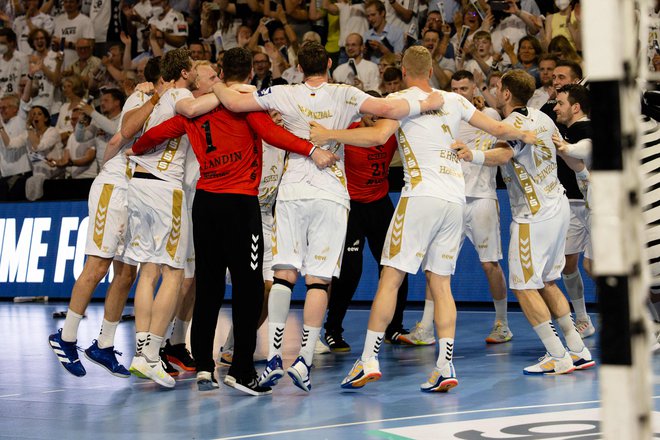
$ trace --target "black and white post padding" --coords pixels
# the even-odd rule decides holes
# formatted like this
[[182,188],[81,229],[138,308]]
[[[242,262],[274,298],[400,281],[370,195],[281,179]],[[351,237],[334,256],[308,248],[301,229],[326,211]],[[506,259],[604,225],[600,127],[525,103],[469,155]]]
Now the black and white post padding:
[[644,307],[649,290],[648,266],[644,254],[643,222],[640,201],[639,153],[641,148],[638,132],[641,93],[636,81],[641,67],[637,50],[639,31],[635,23],[635,0],[582,0],[582,44],[591,95],[593,132],[592,213],[593,270],[595,274],[602,321],[600,343],[601,353],[600,384],[602,405],[601,418],[604,439],[651,439],[651,378],[649,344],[650,323]]

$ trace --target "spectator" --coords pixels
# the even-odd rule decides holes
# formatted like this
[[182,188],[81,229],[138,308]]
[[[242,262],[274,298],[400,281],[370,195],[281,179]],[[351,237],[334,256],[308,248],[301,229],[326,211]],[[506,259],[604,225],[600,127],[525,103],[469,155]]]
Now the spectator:
[[494,19],[493,23],[494,27],[491,32],[494,50],[497,53],[501,52],[503,39],[506,38],[512,45],[516,46],[522,37],[529,35],[537,35],[541,29],[542,23],[539,18],[540,12],[535,0],[521,0],[519,7],[517,2],[508,0],[509,2],[509,8],[502,12],[493,12]]
[[92,92],[102,88],[120,88],[125,76],[123,67],[125,49],[123,43],[112,43],[107,54],[101,60],[102,64],[93,75],[89,88]]
[[445,58],[444,55],[449,45],[449,34],[444,32],[442,40],[440,38],[441,33],[433,29],[428,29],[423,33],[422,45],[428,49],[431,54],[432,58],[433,75],[431,77],[431,83],[432,87],[440,89],[445,89],[450,85],[451,76],[456,69],[454,60]]
[[63,103],[60,109],[56,126],[60,134],[62,143],[63,145],[67,145],[67,141],[73,131],[74,125],[71,124],[73,110],[76,109],[82,100],[86,92],[86,90],[80,77],[76,75],[64,77],[62,81],[62,94],[66,102]]
[[343,83],[355,86],[365,91],[372,90],[377,91],[379,86],[379,70],[376,64],[368,60],[363,59],[364,43],[361,35],[354,33],[347,36],[345,47],[346,53],[349,58],[347,62],[340,65],[333,71],[333,78],[335,82]]
[[369,25],[365,13],[363,4],[351,4],[351,0],[340,0],[333,4],[330,0],[323,0],[322,7],[331,14],[339,15],[339,29],[340,33],[338,42],[340,49],[339,64],[342,64],[348,60],[345,49],[345,44],[347,36],[352,33],[356,33],[363,35],[367,32]]
[[383,91],[383,96],[392,93],[396,93],[404,88],[402,72],[399,68],[395,67],[391,67],[386,69],[383,75],[383,83],[382,87]]
[[[96,151],[93,139],[85,142],[78,142],[74,136],[69,136],[61,159],[54,161],[55,167],[62,168],[66,168],[66,176],[76,179],[91,179],[95,178],[99,171],[98,164],[96,160]],[[77,124],[82,112],[79,108],[73,109],[68,129],[73,129]]]
[[377,64],[381,57],[390,53],[395,53],[399,54],[403,51],[404,43],[404,38],[403,33],[400,28],[387,23],[386,18],[385,6],[380,0],[368,0],[365,4],[365,11],[370,28],[364,35],[366,47],[366,53],[365,58]]
[[560,36],[564,36],[575,50],[581,49],[580,26],[580,9],[579,0],[555,0],[555,4],[557,12],[547,15],[545,22],[544,36],[546,42],[550,42],[555,37]]
[[193,42],[189,43],[188,48],[189,49],[191,54],[191,58],[195,61],[200,61],[205,59],[205,52],[204,47],[202,43],[198,41],[199,42]]
[[13,27],[18,39],[18,47],[20,52],[27,54],[31,52],[29,41],[29,36],[37,29],[41,29],[45,31],[50,38],[54,30],[54,23],[52,17],[39,11],[42,1],[40,0],[24,0],[25,14],[17,17],[14,21]]
[[494,51],[491,36],[491,34],[485,31],[479,31],[474,34],[472,41],[466,43],[463,51],[465,55],[472,58],[464,63],[464,59],[457,60],[457,68],[470,71],[474,75],[478,72],[483,75],[488,75],[491,70],[498,70],[503,71],[511,66],[511,61],[507,55],[502,56],[498,53]]
[[543,52],[540,42],[535,37],[527,36],[521,38],[518,44],[518,50],[516,54],[514,47],[505,37],[502,43],[503,49],[511,61],[512,68],[524,70],[535,78],[537,87],[541,86],[538,63],[539,59]]
[[123,3],[122,12],[126,18],[128,23],[127,28],[127,34],[136,36],[135,46],[129,46],[131,51],[127,51],[132,55],[139,54],[149,49],[149,38],[148,34],[149,30],[148,23],[153,14],[150,0],[139,0],[132,6],[126,2]]
[[475,33],[480,30],[489,31],[492,23],[492,15],[490,21],[485,23],[472,5],[468,5],[466,8],[457,10],[454,16],[454,23],[456,31],[455,35],[450,39],[455,53],[459,53],[459,40],[462,33],[462,26],[468,26],[468,36],[466,42],[471,42]]
[[553,38],[550,42],[548,46],[548,53],[555,55],[559,60],[567,60],[572,61],[577,63],[581,63],[581,58],[573,47],[569,41],[565,36],[560,35]]
[[184,46],[188,36],[188,25],[182,13],[171,8],[169,4],[169,0],[151,0],[153,17],[149,21],[152,34],[155,28],[163,32],[165,43],[164,52]]
[[[65,12],[55,18],[54,25],[54,31],[52,41],[53,46],[64,49],[64,58],[63,65],[65,69],[71,66],[74,62],[78,60],[78,55],[76,49],[76,44],[80,38],[85,38],[93,44],[95,36],[94,28],[90,18],[80,13],[79,0],[62,0],[62,4]],[[61,44],[62,40],[65,43]]]
[[97,72],[102,67],[102,60],[92,55],[93,44],[93,40],[82,38],[76,41],[75,46],[76,52],[78,59],[70,66],[66,69],[62,71],[62,76],[68,76],[75,75],[79,76],[87,90],[91,86],[92,74]]
[[419,3],[418,0],[388,0],[385,2],[386,18],[386,22],[399,28],[403,34],[408,36],[415,41],[418,39],[419,29],[417,19],[419,7]]
[[253,77],[250,84],[254,85],[258,90],[263,90],[273,85],[282,84],[286,84],[286,81],[281,78],[274,78],[271,70],[271,63],[267,54],[260,52],[256,52],[253,56]]
[[271,33],[271,39],[276,48],[282,55],[289,66],[298,66],[297,55],[299,47],[297,35],[293,28],[288,22],[287,17],[282,8],[278,7],[276,12],[277,18],[282,25],[282,27],[275,27]]
[[220,10],[213,9],[219,6],[213,2],[206,2],[202,4],[201,21],[201,34],[202,38],[207,39],[212,38],[217,50],[227,50],[240,45],[239,31],[243,21],[236,15],[237,9],[245,6],[234,3],[224,2],[220,4]]
[[541,86],[536,89],[531,99],[528,102],[526,106],[539,109],[550,99],[554,99],[556,92],[553,86],[552,74],[557,64],[557,58],[553,55],[545,54],[540,57],[539,66],[538,70]]
[[28,41],[34,51],[30,57],[26,87],[31,87],[32,105],[45,107],[50,112],[57,113],[61,103],[54,100],[55,90],[60,84],[63,55],[55,52],[49,49],[51,41],[50,35],[44,29],[35,29],[30,34]]
[[25,112],[19,110],[19,99],[17,95],[4,95],[0,101],[0,116],[2,120],[0,127],[0,176],[0,201],[12,201],[25,200],[25,182],[32,174],[32,169],[25,148],[6,148],[9,143],[4,141],[17,138],[26,132]]
[[121,13],[119,7],[120,3],[115,0],[93,0],[90,9],[89,16],[92,22],[94,29],[94,38],[95,42],[94,54],[99,57],[103,57],[108,49],[106,43],[110,43],[120,41],[121,25],[120,21]]
[[17,37],[13,30],[9,28],[1,28],[0,33],[0,96],[4,96],[8,94],[17,94],[19,91],[19,86],[21,77],[27,74],[27,55],[21,53],[16,50],[17,46]]

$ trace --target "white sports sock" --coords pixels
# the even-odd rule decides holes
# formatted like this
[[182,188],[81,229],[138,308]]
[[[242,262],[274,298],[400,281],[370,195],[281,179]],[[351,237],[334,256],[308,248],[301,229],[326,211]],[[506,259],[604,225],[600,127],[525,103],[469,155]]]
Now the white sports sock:
[[436,364],[437,368],[443,368],[447,363],[452,361],[453,356],[454,342],[454,338],[442,338],[438,339],[439,353]]
[[361,358],[362,361],[366,361],[370,358],[378,356],[379,351],[384,338],[384,332],[378,332],[367,330],[363,352]]
[[175,320],[170,321],[170,322],[162,339],[160,348],[164,348],[166,344],[168,339],[172,333],[175,324]]
[[282,355],[283,338],[286,320],[289,311],[291,296],[291,289],[284,285],[277,283],[272,286],[270,293],[268,302],[269,324],[269,345],[268,360],[277,355]]
[[308,366],[312,364],[316,342],[319,338],[321,330],[321,327],[312,327],[305,325],[303,325],[301,348],[299,354],[301,356],[304,358],[305,362]]
[[158,336],[150,332],[149,332],[143,349],[141,354],[150,362],[156,362],[159,358],[159,353],[162,343],[165,339],[164,337]]
[[62,330],[61,336],[63,341],[70,342],[76,342],[78,329],[80,323],[83,318],[83,315],[80,315],[74,312],[69,308],[66,314],[66,318]]
[[534,327],[533,328],[541,340],[549,354],[554,357],[563,357],[565,354],[565,349],[551,321],[546,321]]
[[562,278],[576,315],[576,319],[581,320],[586,320],[588,316],[587,314],[584,296],[584,286],[580,271],[576,270],[574,273],[568,274],[562,274]]
[[564,336],[569,350],[575,352],[579,352],[583,350],[584,344],[582,339],[576,329],[572,318],[570,313],[562,317],[557,318],[557,321]]
[[119,321],[115,322],[111,322],[104,319],[103,320],[101,328],[97,342],[98,342],[98,347],[102,349],[114,346],[114,339],[116,331]]
[[225,351],[233,351],[234,345],[234,344],[233,323],[230,328],[225,342],[222,346],[222,350]]
[[496,313],[496,321],[500,321],[503,325],[508,325],[507,310],[508,306],[507,299],[505,298],[500,300],[493,300],[494,306]]
[[148,332],[136,332],[136,350],[135,355],[141,355],[148,336]]
[[426,299],[425,302],[423,314],[420,324],[423,329],[428,331],[433,329],[434,315],[434,301]]
[[177,318],[175,321],[174,327],[172,333],[170,337],[170,342],[172,345],[185,344],[188,331],[191,321],[183,321]]

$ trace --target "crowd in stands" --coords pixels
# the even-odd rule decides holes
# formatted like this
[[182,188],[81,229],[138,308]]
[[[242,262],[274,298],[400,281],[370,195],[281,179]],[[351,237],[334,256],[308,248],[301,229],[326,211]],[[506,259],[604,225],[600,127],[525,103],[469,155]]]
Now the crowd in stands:
[[220,72],[225,51],[239,45],[254,52],[252,84],[261,90],[272,85],[303,82],[302,74],[297,68],[297,48],[308,39],[322,42],[333,61],[332,80],[384,95],[404,88],[400,66],[402,52],[411,45],[422,45],[430,51],[434,61],[432,82],[436,88],[449,90],[453,73],[460,69],[472,72],[481,95],[477,97],[480,107],[493,104],[492,91],[500,76],[509,69],[522,68],[534,76],[538,88],[529,105],[539,108],[554,98],[553,71],[559,60],[581,63],[580,0],[430,0],[356,0],[286,0],[279,2],[256,0],[6,0],[0,12],[0,200],[35,200],[43,197],[44,187],[55,188],[66,179],[92,179],[102,166],[106,144],[116,130],[123,101],[143,79],[146,61],[186,44],[195,60],[209,60]]

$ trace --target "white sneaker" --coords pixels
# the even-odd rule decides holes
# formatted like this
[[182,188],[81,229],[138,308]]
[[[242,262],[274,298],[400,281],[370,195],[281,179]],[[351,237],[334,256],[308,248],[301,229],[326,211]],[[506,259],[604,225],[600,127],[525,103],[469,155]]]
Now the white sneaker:
[[513,334],[509,328],[508,325],[500,321],[496,321],[490,333],[485,340],[488,344],[496,344],[505,343],[511,340],[513,336]]
[[426,329],[418,322],[415,327],[411,332],[406,334],[402,334],[398,336],[398,342],[410,345],[418,345],[422,346],[435,345],[436,340],[433,327]]
[[329,347],[323,343],[319,336],[319,338],[316,342],[314,350],[314,354],[323,354],[330,353],[331,351]]
[[296,386],[304,391],[309,392],[311,389],[310,371],[312,366],[308,366],[302,356],[298,356],[294,362],[287,370],[288,375],[292,378],[293,381]]
[[565,374],[573,372],[576,368],[573,363],[571,356],[567,349],[563,357],[554,357],[546,353],[543,357],[539,358],[539,362],[533,365],[524,368],[524,374],[533,375],[539,374],[552,375]]
[[420,385],[421,392],[445,392],[457,386],[458,382],[453,364],[451,361],[441,368],[435,367],[427,381]]
[[141,364],[146,364],[146,360],[142,355],[137,355],[133,357],[133,358],[129,368],[129,372],[135,376],[143,379],[147,379],[148,377],[144,375],[140,370],[144,368]]
[[581,320],[575,319],[575,326],[582,339],[587,338],[591,336],[595,333],[595,328],[593,325],[589,316],[585,320]]
[[141,356],[144,361],[142,362],[139,361],[135,364],[130,365],[132,369],[135,365],[135,368],[146,377],[164,387],[171,388],[175,387],[175,381],[165,370],[161,362],[160,357],[154,362],[148,361],[145,357]]
[[341,387],[347,389],[352,389],[361,388],[369,382],[378,380],[382,377],[382,373],[380,371],[378,358],[375,356],[370,358],[366,361],[362,361],[360,357],[357,359],[348,375],[342,380]]
[[590,368],[596,365],[594,361],[590,352],[587,347],[583,347],[582,351],[578,352],[569,351],[572,360],[576,370],[582,370]]

